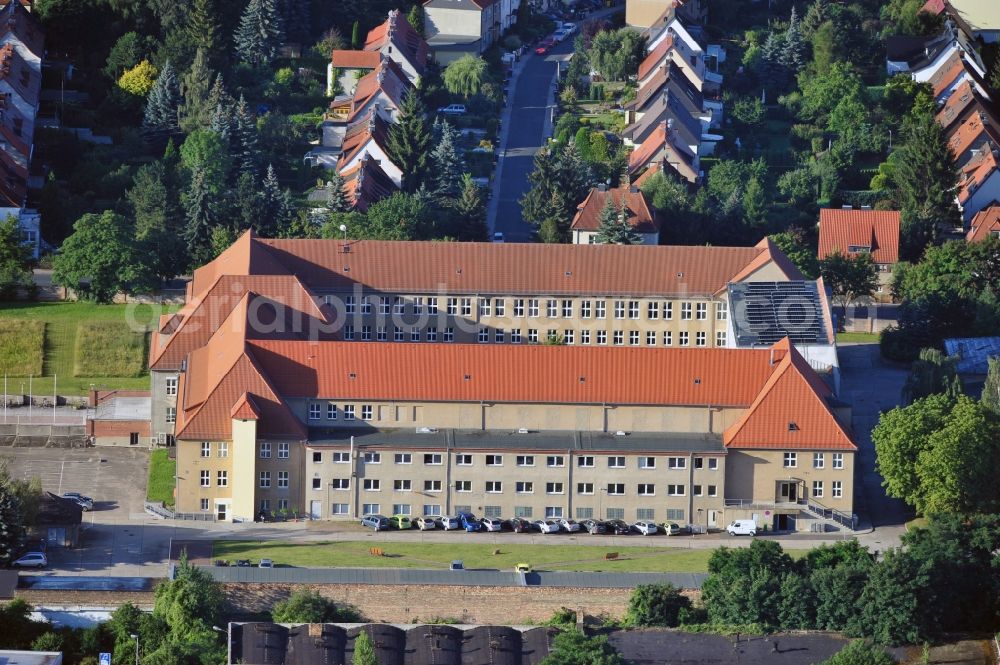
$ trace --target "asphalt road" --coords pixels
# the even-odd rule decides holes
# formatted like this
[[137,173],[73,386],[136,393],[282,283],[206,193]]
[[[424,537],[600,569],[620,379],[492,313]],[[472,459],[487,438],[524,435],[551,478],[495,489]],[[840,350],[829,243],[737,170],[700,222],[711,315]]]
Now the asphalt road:
[[528,177],[533,167],[534,156],[546,142],[547,119],[553,108],[550,104],[550,97],[557,68],[557,61],[565,58],[573,50],[572,37],[558,45],[544,56],[535,55],[532,50],[519,74],[512,91],[513,99],[510,115],[505,118],[508,133],[500,182],[496,217],[493,226],[493,231],[503,233],[506,242],[524,242],[532,240],[534,229],[522,219],[519,200],[529,188]]

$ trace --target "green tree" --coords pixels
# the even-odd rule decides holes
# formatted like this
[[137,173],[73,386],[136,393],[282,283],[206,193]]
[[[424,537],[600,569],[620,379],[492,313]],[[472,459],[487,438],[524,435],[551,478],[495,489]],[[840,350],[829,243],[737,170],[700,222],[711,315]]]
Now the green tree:
[[791,11],[789,25],[784,35],[784,43],[782,57],[783,64],[794,74],[804,69],[808,61],[808,47],[802,34],[796,10],[793,4]]
[[218,221],[217,191],[209,184],[204,171],[198,170],[192,173],[190,184],[183,197],[186,219],[184,237],[187,244],[187,252],[193,266],[200,266],[215,257],[211,255],[211,246],[212,230]]
[[563,199],[557,192],[553,191],[545,206],[540,209],[541,219],[537,226],[538,240],[543,243],[563,243],[567,241],[569,220],[565,207]]
[[816,252],[807,243],[804,230],[797,227],[793,227],[786,231],[768,236],[771,241],[778,247],[807,278],[813,279],[819,275],[819,264],[816,258]]
[[859,601],[860,622],[865,634],[881,645],[914,644],[922,642],[926,635],[921,631],[920,610],[918,599],[918,589],[931,585],[931,579],[920,571],[916,561],[903,550],[890,549],[884,553],[882,561],[873,569]]
[[820,273],[826,285],[830,287],[834,298],[844,307],[864,299],[871,299],[877,287],[878,281],[877,267],[869,254],[858,254],[852,257],[836,251],[820,261]]
[[230,168],[230,159],[227,148],[221,136],[217,133],[210,129],[199,129],[192,132],[185,140],[180,149],[181,162],[185,169],[192,173],[200,171],[205,179],[205,184],[216,193],[222,192],[228,179]]
[[26,525],[24,524],[22,505],[11,485],[10,479],[5,466],[0,469],[0,565],[8,566],[18,555],[24,538]]
[[620,203],[616,206],[613,196],[609,194],[606,198],[605,204],[599,215],[599,225],[595,240],[601,244],[635,245],[641,243],[641,237],[636,233],[628,219],[628,211],[623,197]]
[[559,632],[552,641],[548,655],[540,661],[540,665],[624,665],[625,661],[617,651],[608,641],[606,636],[599,636],[589,637],[574,630]]
[[984,408],[995,416],[1000,418],[1000,358],[993,357],[988,359],[988,372],[981,395],[981,401]]
[[863,640],[855,640],[850,642],[840,651],[822,663],[822,665],[893,665],[897,662],[884,649]]
[[216,665],[225,660],[225,651],[212,628],[218,622],[223,602],[223,594],[217,583],[204,571],[189,564],[184,554],[176,567],[173,579],[160,582],[156,589],[153,613],[153,617],[163,622],[170,629],[166,637],[148,657],[149,662],[197,663],[203,665]]
[[[225,42],[221,35],[220,18],[215,0],[191,0],[190,9],[187,13],[187,23],[186,28],[191,46],[197,51],[201,50],[206,58],[206,66],[210,66],[212,62],[218,63],[222,53],[222,46]],[[204,81],[204,85],[209,85],[211,81]]]
[[591,142],[590,137],[591,133],[587,127],[581,125],[574,138],[574,144],[581,158],[586,161],[592,161],[591,154]]
[[785,575],[794,571],[794,563],[776,541],[755,540],[749,547],[732,549],[724,547],[715,549],[708,562],[709,574],[702,587],[702,596],[710,621],[722,624],[736,625],[757,624],[764,626],[780,626],[781,604],[781,585]]
[[432,180],[434,192],[437,196],[454,197],[464,190],[463,175],[465,168],[464,162],[456,147],[458,133],[446,119],[440,125],[440,129],[438,141],[431,154],[431,162],[433,166]]
[[212,82],[217,79],[209,64],[209,57],[207,51],[199,46],[191,67],[182,80],[182,88],[184,103],[181,109],[180,127],[188,132],[210,126],[213,108],[210,104],[212,95]]
[[423,6],[419,4],[415,4],[410,10],[407,15],[407,20],[411,27],[421,36],[425,36],[425,27]]
[[379,660],[374,648],[374,645],[368,633],[363,629],[355,639],[352,661],[352,665],[379,665]]
[[18,218],[13,215],[9,215],[4,219],[0,220],[0,299],[11,298],[18,287],[30,284],[31,280],[30,266],[32,261],[32,253],[30,247],[24,242]]
[[902,390],[903,404],[910,404],[915,401],[936,393],[944,393],[956,399],[962,391],[962,385],[956,370],[956,359],[948,357],[937,349],[922,349],[919,358],[912,364],[910,373]]
[[171,63],[167,61],[157,77],[155,82],[148,94],[143,122],[144,130],[168,134],[175,132],[178,128],[178,112],[180,104],[180,93],[176,73]]
[[341,611],[334,602],[313,591],[306,589],[298,589],[287,598],[275,604],[271,610],[272,621],[279,623],[327,623],[345,621],[352,621],[357,618],[354,613]]
[[802,96],[800,115],[803,119],[825,125],[826,118],[843,99],[848,98],[864,99],[865,95],[864,83],[852,65],[844,62],[836,62],[827,70],[821,70],[816,76],[799,75],[799,82]]
[[82,216],[74,225],[74,233],[65,240],[59,254],[55,257],[53,278],[56,283],[75,290],[85,298],[107,304],[119,292],[133,293],[150,287],[152,280],[147,257],[139,250],[134,238],[134,228],[125,217],[109,210],[99,214],[89,213]]
[[975,513],[994,513],[1000,511],[1000,493],[993,479],[993,471],[1000,463],[1000,427],[979,402],[962,395],[956,401],[943,426],[928,437],[928,447],[917,455],[917,475],[924,490],[920,502],[915,506],[922,514],[949,513],[968,515]]
[[427,123],[425,108],[416,89],[407,93],[401,106],[398,121],[390,127],[387,146],[390,159],[403,171],[402,187],[405,192],[412,193],[418,189],[427,176],[427,169],[432,137]]
[[487,63],[482,58],[471,55],[465,55],[447,65],[443,73],[443,80],[446,88],[450,93],[466,98],[479,94],[487,74]]
[[260,205],[260,221],[255,228],[262,235],[268,237],[275,237],[285,232],[291,224],[295,211],[289,194],[281,189],[276,173],[272,165],[269,165],[262,183],[259,197]]
[[815,595],[808,576],[793,572],[785,575],[781,582],[780,591],[780,604],[778,610],[778,617],[781,628],[789,630],[799,630],[815,628]]
[[283,30],[281,18],[278,12],[275,0],[250,0],[243,13],[234,35],[234,41],[237,55],[240,60],[254,66],[268,65],[276,58],[283,39]]
[[486,225],[486,207],[481,188],[474,182],[470,174],[464,174],[462,181],[461,195],[455,202],[455,211],[458,216],[459,224],[459,239],[465,241],[488,241],[488,229]]
[[151,267],[153,273],[163,279],[170,279],[182,273],[187,266],[186,249],[183,242],[184,215],[180,205],[177,186],[166,159],[141,166],[134,176],[132,186],[125,194],[131,208],[135,226],[136,238],[153,259]]
[[260,163],[259,138],[257,122],[243,94],[242,93],[236,104],[233,118],[231,122],[230,149],[233,161],[238,167],[239,173],[250,173],[255,179],[258,175]]
[[64,647],[64,640],[62,635],[51,630],[44,633],[32,642],[31,647],[31,651],[50,652],[62,652]]
[[[135,67],[141,62],[148,59],[154,49],[151,43],[153,39],[149,37],[140,35],[136,32],[130,31],[119,37],[109,53],[102,71],[104,75],[113,81],[118,81],[125,72]],[[147,77],[150,85],[141,92],[141,96],[145,96],[155,79],[156,73],[154,68],[153,73]],[[130,92],[125,86],[120,86]]]
[[680,617],[682,612],[691,608],[691,601],[672,585],[667,583],[642,585],[637,586],[630,597],[628,608],[626,614],[626,621],[633,626],[650,626],[675,627],[680,624]]
[[877,467],[888,495],[901,499],[912,505],[923,502],[924,489],[916,466],[921,453],[930,447],[930,435],[942,427],[954,403],[950,396],[942,394],[934,394],[905,407],[897,407],[881,414],[878,423],[871,433],[875,447]]
[[896,163],[894,178],[898,187],[901,204],[901,259],[918,260],[927,245],[937,240],[940,228],[957,226],[959,222],[958,213],[954,201],[954,191],[957,181],[957,174],[943,128],[930,112],[918,112],[907,120],[904,129],[904,144],[899,147],[900,157]]
[[326,185],[326,207],[333,213],[342,213],[347,212],[351,209],[351,204],[345,188],[345,182],[342,176],[335,169],[330,173],[330,178]]
[[145,97],[150,94],[157,80],[158,70],[148,60],[142,60],[134,66],[125,70],[118,79],[117,83],[118,87],[128,93],[137,97]]
[[352,33],[351,42],[352,48],[356,49],[360,48],[361,44],[360,31],[360,26],[359,21],[355,21],[352,26]]
[[349,237],[359,239],[398,240],[424,240],[433,238],[435,230],[434,214],[421,197],[403,192],[397,192],[388,198],[380,200],[371,206],[365,216],[365,223],[363,227],[352,227],[349,231]]

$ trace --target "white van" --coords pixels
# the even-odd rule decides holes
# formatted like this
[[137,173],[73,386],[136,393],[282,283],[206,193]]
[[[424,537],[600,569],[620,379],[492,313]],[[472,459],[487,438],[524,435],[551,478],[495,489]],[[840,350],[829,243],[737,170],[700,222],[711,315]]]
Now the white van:
[[754,520],[750,519],[744,519],[740,520],[734,520],[726,529],[730,536],[743,535],[755,536],[757,531],[757,526]]

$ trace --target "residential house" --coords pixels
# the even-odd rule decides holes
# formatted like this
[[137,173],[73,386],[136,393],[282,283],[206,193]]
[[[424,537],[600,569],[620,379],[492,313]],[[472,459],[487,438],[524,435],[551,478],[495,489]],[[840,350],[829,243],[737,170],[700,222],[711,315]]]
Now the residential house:
[[[390,196],[399,190],[399,186],[382,167],[379,161],[366,152],[359,160],[350,160],[355,165],[345,169],[340,173],[344,180],[344,186],[353,210],[364,213],[376,202]],[[395,166],[389,161],[390,169]]]
[[990,111],[984,107],[967,114],[963,121],[954,125],[947,135],[948,146],[954,158],[954,163],[959,168],[963,166],[974,156],[985,151],[1000,149],[1000,125]]
[[696,184],[701,181],[700,159],[697,150],[697,143],[692,144],[689,131],[683,132],[669,121],[663,121],[650,132],[645,140],[636,147],[629,157],[628,172],[630,178],[637,178],[647,169],[658,164],[666,174],[667,168],[689,183]]
[[41,245],[39,212],[26,207],[31,161],[33,153],[33,135],[41,87],[41,58],[44,54],[44,33],[38,20],[19,3],[11,2],[0,10],[0,217],[14,216],[18,219],[24,241],[30,245],[33,257],[38,258]]
[[[657,96],[645,107],[638,119],[623,131],[622,136],[626,144],[637,145],[642,143],[660,124],[665,123],[677,129],[680,140],[689,147],[690,151],[702,157],[713,154],[716,144],[723,137],[707,132],[711,119],[710,114],[699,112],[693,98],[687,95],[681,86],[665,84],[660,90]],[[632,109],[626,109],[626,118],[630,120],[637,115]]]
[[388,13],[387,20],[367,33],[363,47],[360,51],[348,50],[333,50],[327,72],[327,95],[334,96],[335,88],[339,88],[340,94],[351,96],[360,78],[378,67],[383,58],[392,60],[412,85],[417,85],[427,66],[428,54],[427,43],[410,25],[405,16],[396,9]]
[[692,24],[702,24],[707,20],[708,8],[708,3],[703,0],[626,0],[626,26],[633,28],[647,30],[662,24],[664,20],[668,20],[677,16]]
[[938,16],[944,14],[947,18],[956,22],[971,39],[979,39],[986,43],[992,43],[1000,41],[1000,6],[993,0],[928,0],[921,9]]
[[877,267],[879,275],[877,292],[879,300],[891,300],[892,269],[899,260],[899,249],[901,217],[899,211],[890,211],[849,208],[825,208],[820,210],[818,257],[821,261],[836,252],[851,257],[868,253]]
[[341,153],[336,170],[343,176],[359,167],[364,159],[369,158],[374,160],[397,188],[401,185],[402,170],[389,158],[387,149],[390,124],[373,108],[365,117],[349,126],[345,135]]
[[975,63],[978,71],[985,71],[974,40],[956,26],[954,22],[948,21],[940,34],[929,38],[925,36],[889,36],[886,40],[886,68],[888,74],[908,73],[918,82],[926,82],[940,70],[943,65],[955,55],[963,56]]
[[998,153],[994,151],[985,151],[974,156],[963,166],[960,172],[956,198],[962,217],[963,226],[967,228],[977,213],[986,208],[1000,202],[1000,169],[998,169]]
[[1000,203],[985,208],[979,211],[972,219],[969,225],[969,230],[966,236],[967,242],[981,242],[990,237],[1000,237]]
[[609,189],[603,184],[590,190],[586,198],[579,206],[570,227],[573,244],[592,244],[597,242],[601,214],[610,199],[617,210],[624,214],[633,230],[641,238],[640,245],[658,245],[660,238],[660,222],[659,217],[642,192],[636,186],[623,186]]
[[400,108],[406,95],[413,87],[399,66],[392,60],[383,57],[377,68],[360,79],[352,96],[337,98],[330,103],[329,111],[332,118],[343,123],[351,124],[360,118],[368,115],[371,110],[377,108],[380,115],[393,123],[398,117]]
[[424,0],[425,33],[429,47],[437,61],[443,66],[465,55],[480,55],[498,41],[507,29],[515,23],[520,0]]
[[957,123],[963,122],[968,119],[971,114],[982,112],[992,114],[992,103],[990,99],[981,95],[973,89],[968,81],[963,81],[946,100],[943,105],[939,106],[935,117],[938,122],[947,132],[951,132]]
[[955,53],[942,63],[941,67],[925,81],[931,86],[935,102],[940,104],[945,102],[964,82],[968,82],[971,87],[979,94],[984,97],[989,97],[988,87],[984,80],[983,75],[976,67],[974,62],[962,54]]

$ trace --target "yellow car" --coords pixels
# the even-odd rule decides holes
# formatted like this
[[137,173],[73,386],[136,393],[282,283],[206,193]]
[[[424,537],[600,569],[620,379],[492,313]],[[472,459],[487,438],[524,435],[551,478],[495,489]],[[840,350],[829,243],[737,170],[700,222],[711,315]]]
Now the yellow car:
[[389,521],[391,526],[397,529],[404,530],[412,529],[412,522],[410,516],[398,514],[392,516]]
[[517,563],[514,569],[516,573],[532,573],[532,566],[527,563]]

